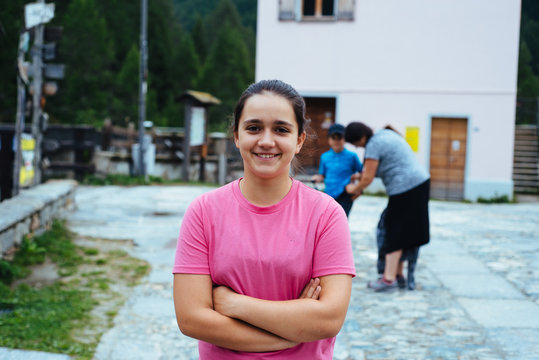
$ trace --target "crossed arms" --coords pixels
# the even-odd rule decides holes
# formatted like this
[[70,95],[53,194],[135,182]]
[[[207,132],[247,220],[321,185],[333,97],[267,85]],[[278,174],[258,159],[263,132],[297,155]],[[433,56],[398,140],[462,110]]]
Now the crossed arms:
[[330,275],[313,280],[307,285],[298,299],[285,301],[269,301],[238,294],[223,286],[213,287],[210,275],[174,274],[174,301],[178,326],[183,334],[222,347],[237,351],[254,352],[276,351],[292,347],[300,343],[313,341],[336,336],[343,324],[350,299],[352,279],[351,275]]

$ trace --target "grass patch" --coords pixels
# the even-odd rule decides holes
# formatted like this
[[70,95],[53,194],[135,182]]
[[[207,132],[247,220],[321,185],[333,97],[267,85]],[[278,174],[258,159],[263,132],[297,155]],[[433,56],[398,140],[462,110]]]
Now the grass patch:
[[216,186],[216,184],[193,181],[186,182],[178,180],[167,180],[160,177],[149,175],[147,180],[141,176],[134,176],[119,174],[108,174],[105,176],[93,174],[85,176],[82,182],[85,185],[103,186],[108,185],[128,186],[149,185],[193,185]]
[[491,198],[487,198],[479,197],[477,200],[478,203],[491,204],[496,204],[511,203],[515,203],[506,195],[502,195],[504,196],[499,196]]
[[[93,244],[90,248],[77,245],[78,236],[70,232],[63,222],[56,221],[51,229],[40,236],[24,239],[12,261],[0,260],[0,346],[5,347],[67,354],[75,359],[91,359],[102,334],[112,325],[114,317],[125,300],[130,287],[137,284],[149,271],[149,265],[141,260],[129,256],[127,252],[117,247],[126,247],[127,241],[120,241],[84,238],[84,244]],[[45,266],[57,268],[56,278],[49,282],[35,281]]]

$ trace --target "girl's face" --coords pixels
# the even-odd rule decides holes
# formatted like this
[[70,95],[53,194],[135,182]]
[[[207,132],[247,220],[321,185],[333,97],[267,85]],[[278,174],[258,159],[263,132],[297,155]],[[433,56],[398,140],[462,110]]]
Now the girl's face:
[[305,139],[305,133],[298,134],[298,127],[292,106],[287,99],[272,93],[265,92],[250,97],[246,102],[239,120],[238,129],[234,134],[236,146],[239,150],[244,162],[244,171],[246,176],[253,176],[265,179],[280,177],[288,177],[292,159],[300,151]]

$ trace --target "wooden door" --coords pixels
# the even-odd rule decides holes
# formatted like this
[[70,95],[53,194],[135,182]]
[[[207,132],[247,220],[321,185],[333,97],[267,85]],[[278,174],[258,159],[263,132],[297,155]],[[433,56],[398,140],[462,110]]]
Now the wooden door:
[[328,138],[328,127],[335,122],[336,98],[305,98],[306,106],[306,116],[311,120],[310,125],[310,135],[308,132],[308,139],[298,158],[306,173],[317,173],[321,154],[329,149]]
[[466,154],[467,132],[467,118],[432,118],[431,135],[430,165],[431,183],[431,188],[430,193],[432,198],[448,200],[462,200],[464,197],[464,183]]

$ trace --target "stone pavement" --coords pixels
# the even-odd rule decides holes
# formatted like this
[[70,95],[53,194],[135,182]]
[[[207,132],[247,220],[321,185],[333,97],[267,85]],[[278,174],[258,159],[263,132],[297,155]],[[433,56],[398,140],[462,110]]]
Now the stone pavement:
[[[375,228],[378,218],[386,203],[386,198],[365,196],[356,201],[350,215],[350,223],[357,273],[353,283],[352,299],[344,326],[337,339],[334,359],[539,359],[539,203],[491,205],[455,203],[432,201],[430,206],[431,222],[431,243],[421,249],[416,276],[418,287],[416,291],[396,291],[392,293],[374,293],[366,288],[367,281],[376,278],[376,259]],[[137,245],[132,254],[149,262],[153,266],[150,275],[135,288],[116,318],[114,327],[103,335],[94,358],[99,360],[142,359],[197,359],[197,342],[181,334],[177,328],[172,300],[172,265],[176,239],[183,214],[192,198],[212,188],[197,186],[144,187],[81,187],[76,192],[77,209],[69,218],[68,227],[83,235],[114,239],[134,239]],[[13,351],[6,355],[6,349],[0,349],[0,359],[18,359]],[[66,357],[35,357],[36,360],[59,360]]]

